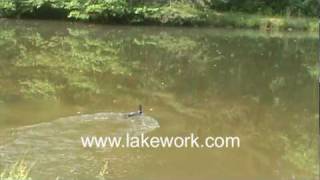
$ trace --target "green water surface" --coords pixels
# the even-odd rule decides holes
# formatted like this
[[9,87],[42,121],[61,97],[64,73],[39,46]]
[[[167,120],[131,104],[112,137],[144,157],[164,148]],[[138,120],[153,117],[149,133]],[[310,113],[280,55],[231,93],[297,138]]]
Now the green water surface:
[[[315,179],[318,173],[317,150],[317,110],[317,38],[316,34],[298,33],[270,33],[225,29],[156,27],[108,26],[49,21],[30,21],[0,20],[0,131],[45,122],[49,122],[61,117],[86,113],[135,111],[138,104],[143,104],[146,114],[158,120],[161,127],[147,134],[157,136],[184,136],[193,132],[201,136],[239,136],[241,140],[241,148],[234,149],[116,149],[104,154],[99,154],[102,168],[105,161],[109,162],[107,179],[273,179],[289,179],[294,178]],[[31,172],[33,180],[43,179],[50,180],[67,174],[74,179],[98,179],[99,169],[86,173],[62,172],[53,177],[39,172],[56,166],[50,163],[43,167],[34,166]],[[0,161],[0,170],[9,165]],[[90,165],[89,161],[81,162],[83,166]],[[7,156],[0,148],[0,155]]]

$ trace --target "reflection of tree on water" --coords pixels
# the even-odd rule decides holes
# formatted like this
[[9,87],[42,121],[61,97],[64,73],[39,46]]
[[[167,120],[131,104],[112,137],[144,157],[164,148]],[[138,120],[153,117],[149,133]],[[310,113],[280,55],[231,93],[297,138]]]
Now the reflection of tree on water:
[[[14,99],[48,99],[76,103],[99,103],[101,98],[122,101],[138,98],[147,101],[160,102],[183,116],[199,120],[185,122],[186,126],[192,130],[201,128],[202,134],[217,134],[240,133],[246,143],[262,141],[256,148],[262,150],[279,152],[287,162],[289,162],[302,171],[314,171],[315,157],[316,153],[315,142],[310,144],[308,139],[316,138],[311,135],[316,132],[315,123],[314,95],[309,94],[310,89],[316,89],[312,85],[318,72],[315,67],[316,41],[310,37],[288,36],[269,36],[264,34],[239,32],[225,33],[205,30],[195,33],[191,30],[185,31],[166,29],[161,32],[150,29],[129,29],[123,28],[106,30],[98,27],[94,30],[88,28],[58,27],[62,30],[54,32],[47,28],[30,26],[26,29],[7,25],[0,32],[0,48],[6,51],[1,51],[0,72],[1,80],[0,99],[5,102]],[[261,137],[261,134],[271,134],[267,137]]]

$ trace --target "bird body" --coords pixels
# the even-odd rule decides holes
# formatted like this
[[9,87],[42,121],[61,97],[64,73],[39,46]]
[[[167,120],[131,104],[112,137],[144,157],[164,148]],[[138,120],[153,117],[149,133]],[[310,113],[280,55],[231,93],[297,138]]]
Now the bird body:
[[143,112],[142,105],[139,105],[138,110],[139,111],[133,112],[128,113],[128,117],[139,116],[143,114]]

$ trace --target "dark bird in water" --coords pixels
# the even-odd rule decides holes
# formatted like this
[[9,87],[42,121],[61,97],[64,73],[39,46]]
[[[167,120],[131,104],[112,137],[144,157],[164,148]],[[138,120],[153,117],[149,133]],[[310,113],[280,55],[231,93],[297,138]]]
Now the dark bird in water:
[[138,110],[139,111],[133,112],[128,113],[128,117],[138,116],[143,114],[143,112],[142,105],[139,105]]

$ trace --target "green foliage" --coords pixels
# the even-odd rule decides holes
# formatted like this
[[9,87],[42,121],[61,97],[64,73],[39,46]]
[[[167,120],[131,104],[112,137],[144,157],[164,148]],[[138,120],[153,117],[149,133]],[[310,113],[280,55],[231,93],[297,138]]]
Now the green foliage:
[[56,13],[62,13],[62,18],[66,12],[65,18],[86,21],[111,22],[142,23],[147,22],[157,24],[175,24],[179,25],[186,24],[197,24],[202,23],[205,19],[204,13],[190,4],[191,3],[171,3],[170,5],[156,6],[130,6],[126,0],[98,0],[92,1],[72,0],[68,1],[52,0],[23,0],[19,1],[9,0],[5,0],[0,3],[0,16],[9,17],[33,17],[44,16],[50,18],[54,18]]
[[155,19],[160,22],[164,24],[176,24],[180,25],[191,24],[200,24],[205,22],[206,18],[206,14],[197,9],[191,5],[186,3],[173,3],[169,5],[171,6],[165,6],[163,7],[153,15],[149,18]]
[[288,15],[294,15],[298,16],[303,15],[317,17],[317,12],[318,4],[317,0],[260,0],[204,0],[210,7],[217,10],[226,11],[237,11],[251,13],[261,13],[269,15],[275,14]]
[[90,1],[84,2],[80,0],[73,0],[68,3],[66,3],[66,7],[69,11],[70,12],[68,17],[71,18],[83,20],[106,20],[109,18],[121,18],[127,15],[128,15],[128,5],[126,1],[124,0],[112,0],[104,1],[106,0]]
[[[304,15],[309,16],[315,16],[316,12],[316,5],[315,0],[288,0],[284,1],[250,0],[241,1],[237,0],[198,0],[194,1],[182,0],[170,1],[160,4],[153,3],[143,4],[135,4],[130,3],[126,0],[92,0],[88,1],[78,0],[70,0],[66,1],[58,0],[2,0],[0,3],[0,17],[15,17],[38,18],[61,18],[85,21],[91,21],[105,23],[110,23],[157,24],[182,25],[199,25],[203,24],[222,25],[237,27],[258,28],[269,23],[264,17],[256,16],[250,16],[235,12],[255,13],[267,15],[282,15],[288,17],[294,15],[300,16]],[[281,25],[280,29],[317,30],[316,23],[310,23],[302,19],[291,19],[287,18]],[[216,11],[231,11],[231,13],[223,13],[226,14],[218,17]],[[275,26],[279,28],[279,23],[270,20],[271,25],[275,22]]]
[[146,22],[154,24],[159,24],[182,25],[197,25],[205,23],[206,19],[206,13],[194,7],[190,4],[186,3],[176,2],[174,3],[169,4],[171,5],[166,5],[159,7],[149,7],[145,6],[141,7],[135,7],[133,11],[134,16],[133,20],[130,21],[134,23],[145,22]]
[[312,32],[318,31],[317,18],[303,18],[293,17],[289,18],[285,17],[272,17],[260,15],[251,15],[237,12],[233,13],[226,13],[210,12],[208,18],[207,23],[219,27],[224,27],[243,28],[260,29],[264,31],[294,31],[292,30],[301,31],[314,31]]
[[11,0],[4,0],[0,1],[0,17],[3,16],[11,16],[16,9],[15,3]]
[[151,7],[144,6],[140,7],[135,7],[132,12],[133,14],[133,20],[132,18],[131,23],[142,23],[147,22],[147,19],[155,15],[156,14],[160,13],[161,10],[160,7]]

